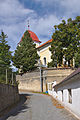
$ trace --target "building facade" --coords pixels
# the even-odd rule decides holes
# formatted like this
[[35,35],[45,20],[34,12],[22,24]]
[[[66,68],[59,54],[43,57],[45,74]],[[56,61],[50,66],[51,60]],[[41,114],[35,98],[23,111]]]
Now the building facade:
[[52,61],[51,57],[51,53],[49,49],[51,46],[52,39],[48,41],[38,47],[37,48],[38,53],[40,57],[41,65],[43,65],[43,67],[47,67],[47,64]]
[[49,93],[55,98],[59,101],[62,103],[60,104],[62,104],[70,111],[79,118],[80,118],[80,68],[79,68],[71,74],[61,82],[58,84],[52,87],[53,83],[49,83],[48,88]]
[[[49,63],[52,61],[51,56],[52,55],[50,50],[48,49],[51,47],[51,43],[53,39],[51,39],[41,45],[40,46],[41,41],[40,41],[35,33],[30,30],[28,30],[28,31],[30,35],[30,36],[36,45],[38,55],[40,56],[40,60],[39,60],[38,64],[40,64],[44,67],[47,67],[48,66],[48,62]],[[64,67],[68,67],[68,61],[65,60],[65,56],[63,56],[62,66],[61,66],[59,67]],[[75,67],[75,62],[73,58],[73,61],[70,62],[73,64],[69,65]],[[23,37],[24,37],[24,33],[23,35],[19,43],[21,42]],[[58,68],[59,66],[58,64],[57,65]]]
[[[43,44],[38,47],[37,46],[38,55],[39,53],[41,63],[43,67],[47,67],[48,63],[50,63],[52,61],[51,56],[52,55],[50,50],[48,49],[52,46],[51,45],[53,39],[51,39],[49,40]],[[56,67],[59,68],[67,68],[69,64],[67,60],[66,62],[65,56],[64,54],[62,61],[62,65],[60,67],[60,65],[56,63]],[[72,61],[70,61],[70,66],[74,68],[75,66],[75,62],[74,57]],[[63,49],[65,49],[64,47]],[[56,60],[56,62],[57,62],[57,61]]]

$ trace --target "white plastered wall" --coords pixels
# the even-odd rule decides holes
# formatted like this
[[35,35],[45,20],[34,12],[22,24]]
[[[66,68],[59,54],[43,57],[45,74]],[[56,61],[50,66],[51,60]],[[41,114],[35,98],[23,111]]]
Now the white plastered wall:
[[[57,98],[61,103],[62,101],[62,104],[66,107],[72,112],[80,118],[80,78],[79,80],[80,75],[78,73],[78,76],[75,76],[74,80],[71,81],[65,84],[63,85],[65,86],[60,87],[62,86],[59,87],[57,92],[56,96],[53,97]],[[71,89],[72,97],[72,103],[69,103],[69,93],[68,89]],[[63,102],[62,99],[62,89],[63,91]]]

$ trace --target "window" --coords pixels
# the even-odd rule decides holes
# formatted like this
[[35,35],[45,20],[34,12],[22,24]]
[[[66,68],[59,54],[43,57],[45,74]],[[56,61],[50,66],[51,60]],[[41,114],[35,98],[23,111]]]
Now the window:
[[46,65],[46,57],[44,57],[44,65]]
[[62,102],[63,100],[63,90],[61,90],[62,94]]
[[72,103],[72,93],[71,89],[68,89],[69,101],[69,103]]

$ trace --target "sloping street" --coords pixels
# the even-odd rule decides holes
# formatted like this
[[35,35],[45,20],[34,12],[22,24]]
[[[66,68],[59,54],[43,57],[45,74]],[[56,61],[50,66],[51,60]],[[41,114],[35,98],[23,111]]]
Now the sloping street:
[[44,95],[33,93],[26,93],[22,96],[21,101],[14,109],[13,109],[6,115],[5,116],[0,118],[0,120],[76,120],[78,119],[73,116],[73,115],[63,108],[58,108],[53,104],[50,96]]

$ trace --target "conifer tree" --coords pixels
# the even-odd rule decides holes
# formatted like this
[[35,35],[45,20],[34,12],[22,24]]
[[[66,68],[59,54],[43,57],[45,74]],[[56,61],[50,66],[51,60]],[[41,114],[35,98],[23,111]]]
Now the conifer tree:
[[7,36],[8,35],[5,35],[3,31],[1,31],[0,40],[0,82],[3,81],[5,82],[6,69],[10,69],[10,65],[12,57],[11,58],[11,54],[12,52],[10,50],[10,46],[8,45],[6,40]]
[[18,45],[16,50],[15,51],[13,58],[13,62],[14,66],[15,66],[20,69],[21,68],[23,73],[28,72],[26,71],[31,71],[36,67],[35,64],[36,64],[38,59],[39,59],[39,56],[38,56],[36,48],[34,42],[33,42],[31,37],[30,36],[29,32],[27,30],[24,34],[24,37],[23,35],[22,40],[19,45]]
[[10,46],[8,45],[6,40],[5,39],[7,38],[7,34],[6,36],[2,30],[0,37],[0,67],[10,67],[11,59],[11,54],[12,52],[10,50]]

